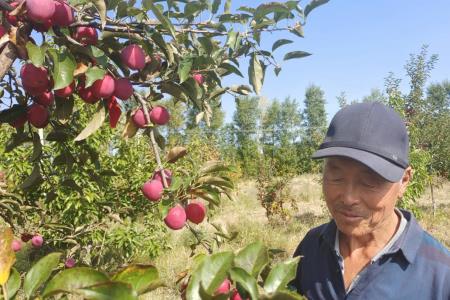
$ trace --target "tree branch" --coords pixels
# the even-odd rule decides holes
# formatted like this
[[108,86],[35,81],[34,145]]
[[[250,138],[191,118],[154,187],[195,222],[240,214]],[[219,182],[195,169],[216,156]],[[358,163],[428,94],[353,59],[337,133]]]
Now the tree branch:
[[[156,142],[153,129],[151,129],[150,132],[151,145],[156,158],[157,164],[160,171],[162,180],[163,180],[163,184],[164,188],[168,188],[166,177],[163,166],[161,162],[160,156],[157,143]],[[137,93],[134,93],[135,98],[139,101],[143,110],[145,118],[146,124],[150,124],[151,123],[149,113],[148,115],[147,106],[145,102],[145,101],[141,95]]]
[[16,60],[17,56],[17,52],[15,46],[10,42],[8,42],[4,47],[0,54],[0,80],[2,80],[5,75],[10,69],[14,61]]

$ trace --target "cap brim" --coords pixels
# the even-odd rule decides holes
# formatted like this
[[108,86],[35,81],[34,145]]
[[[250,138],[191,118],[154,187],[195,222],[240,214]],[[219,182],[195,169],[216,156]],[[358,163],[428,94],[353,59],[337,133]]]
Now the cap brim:
[[387,180],[391,182],[398,182],[402,177],[404,173],[405,169],[402,167],[392,163],[385,159],[379,156],[369,152],[357,149],[352,148],[340,147],[331,147],[327,148],[321,149],[312,154],[312,158],[316,159],[329,157],[334,156],[341,156],[350,158],[355,160],[365,165],[378,174]]

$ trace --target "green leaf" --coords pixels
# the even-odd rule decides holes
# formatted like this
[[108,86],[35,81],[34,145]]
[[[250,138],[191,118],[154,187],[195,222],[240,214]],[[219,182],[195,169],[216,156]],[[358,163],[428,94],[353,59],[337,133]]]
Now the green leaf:
[[260,61],[255,53],[253,53],[250,61],[249,68],[249,79],[250,83],[253,87],[255,93],[259,95],[260,92],[263,84],[264,76],[264,70]]
[[180,84],[187,80],[189,77],[193,62],[193,61],[192,57],[184,57],[180,63],[178,67],[178,75],[180,79]]
[[80,141],[85,139],[88,137],[100,128],[105,120],[106,116],[106,110],[102,102],[100,102],[98,106],[98,108],[96,112],[93,116],[91,120],[83,130],[75,139],[74,141]]
[[205,5],[199,2],[187,2],[184,8],[184,14],[186,18],[197,16],[205,7]]
[[86,77],[85,88],[87,88],[91,86],[96,80],[103,79],[106,73],[106,71],[105,70],[95,66],[93,67],[88,69],[86,73],[85,72]]
[[167,43],[166,42],[160,33],[155,31],[155,32],[152,33],[151,38],[159,48],[163,51],[166,58],[169,63],[172,64],[174,61],[174,56],[173,51],[169,44]]
[[239,32],[236,32],[232,30],[231,29],[228,33],[227,38],[226,45],[232,49],[233,51],[236,47],[239,34]]
[[230,270],[230,276],[234,283],[239,283],[249,294],[252,300],[257,300],[259,299],[257,283],[255,278],[253,277],[243,269],[238,267],[235,267]]
[[140,295],[155,289],[161,286],[162,284],[159,278],[158,271],[155,266],[151,265],[136,264],[129,266],[115,274],[112,278],[113,280],[122,282],[130,284],[133,289]]
[[264,245],[260,242],[255,242],[248,245],[237,253],[234,260],[235,266],[243,269],[251,275],[256,278],[257,278],[262,269],[266,266],[269,261],[268,251]]
[[241,85],[237,86],[235,85],[230,87],[230,91],[243,95],[249,95],[251,92],[252,91],[250,87],[246,85]]
[[93,285],[109,281],[108,277],[103,273],[99,271],[85,267],[81,267],[77,268],[67,269],[61,272],[54,276],[46,286],[42,294],[44,298],[63,292],[67,292],[71,293],[79,289],[89,287]]
[[284,60],[287,60],[297,58],[301,58],[306,57],[311,55],[310,53],[302,51],[294,51],[292,52],[286,53],[284,57]]
[[188,286],[186,289],[186,298],[192,300],[202,300],[201,296],[200,295],[200,289],[201,275],[202,277],[201,271],[205,263],[206,257],[202,257],[202,260],[197,263],[197,266],[192,268],[193,271],[190,280],[189,278]]
[[227,273],[231,267],[234,256],[233,252],[220,252],[222,253],[217,253],[210,256],[205,259],[203,267],[201,271],[201,283],[203,287],[204,287],[208,294],[212,295],[215,291],[225,279],[227,277]]
[[38,163],[36,163],[31,173],[20,186],[20,187],[22,190],[26,190],[32,187],[41,183],[43,179],[40,170],[41,172],[40,167]]
[[221,3],[221,0],[214,0],[212,4],[212,9],[211,9],[213,14],[216,14]]
[[135,290],[128,284],[124,282],[104,282],[90,287],[76,290],[76,294],[82,295],[84,299],[93,300],[109,300],[113,299],[128,300],[137,300],[138,296]]
[[280,39],[278,40],[274,43],[272,47],[272,51],[273,51],[280,47],[280,46],[292,43],[294,42],[292,40],[284,39]]
[[110,10],[114,10],[122,0],[110,0],[108,1],[107,2],[107,8],[105,9]]
[[33,153],[30,159],[30,161],[34,162],[35,161],[40,158],[40,157],[42,153],[42,146],[39,134],[35,132],[33,135]]
[[280,290],[284,290],[290,281],[295,278],[297,268],[300,257],[295,257],[278,264],[273,267],[268,276],[264,284],[264,288],[267,293],[273,293]]
[[44,44],[40,47],[36,45],[29,41],[26,43],[26,47],[29,58],[34,65],[38,67],[42,66],[44,62],[45,58],[45,54],[47,49],[47,45],[45,44]]
[[13,150],[17,147],[27,142],[33,141],[31,140],[33,139],[26,134],[27,133],[17,133],[16,135],[15,133],[10,141],[9,140],[5,147],[5,152],[9,152]]
[[204,163],[200,170],[197,172],[202,175],[203,175],[215,173],[224,171],[229,172],[230,172],[230,167],[226,166],[222,161],[206,161],[208,162]]
[[270,3],[262,4],[257,7],[255,12],[254,17],[256,21],[260,20],[268,14],[277,12],[280,13],[289,13],[290,11],[288,7],[285,4],[277,2],[272,2]]
[[156,6],[154,5],[154,1],[150,1],[147,3],[149,8],[151,9],[155,16],[161,23],[164,28],[168,30],[174,39],[175,43],[176,41],[176,34],[175,29],[173,25],[167,17],[163,15],[163,14],[160,9]]
[[211,40],[211,38],[207,37],[199,37],[198,40],[204,50],[206,54],[210,55],[214,48],[214,46]]
[[221,88],[214,90],[210,95],[207,100],[211,100],[225,93],[228,89],[229,88]]
[[16,260],[15,254],[12,248],[12,244],[14,237],[11,228],[7,226],[0,227],[0,286],[5,285],[8,281],[9,277],[11,273],[11,268]]
[[223,187],[234,188],[234,186],[232,182],[228,180],[223,179],[222,177],[214,176],[204,176],[198,179],[198,183],[200,183],[210,185],[214,185],[219,187]]
[[298,22],[297,22],[289,31],[294,34],[298,36],[303,38],[304,37],[304,33],[302,24]]
[[26,114],[27,110],[26,106],[18,105],[19,104],[14,104],[11,108],[5,109],[1,111],[0,112],[0,123],[9,123],[14,121],[19,117],[25,114]]
[[19,272],[14,268],[12,268],[11,271],[10,276],[6,284],[6,288],[8,292],[8,297],[9,299],[13,299],[15,294],[16,294],[19,289],[21,284],[21,280]]
[[304,12],[305,17],[307,17],[310,12],[317,7],[326,3],[330,1],[328,0],[313,0],[305,7]]
[[169,150],[169,151],[166,156],[166,158],[167,162],[172,163],[176,162],[178,160],[183,157],[187,154],[187,149],[184,147],[180,146],[176,146]]
[[65,124],[70,121],[70,118],[72,114],[74,107],[74,101],[73,97],[71,97],[67,99],[56,98],[55,100],[56,108],[55,112],[57,120],[63,124]]
[[54,83],[54,88],[55,90],[63,88],[68,86],[72,83],[73,79],[73,74],[76,67],[76,61],[67,49],[64,48],[59,50],[51,49],[48,50],[53,61],[53,68],[52,72]]
[[161,91],[162,93],[166,93],[171,95],[176,99],[182,100],[186,100],[187,98],[186,92],[183,87],[178,84],[174,82],[163,82],[161,85]]
[[282,69],[282,68],[278,66],[274,68],[275,75],[278,76]]
[[107,13],[106,5],[104,0],[94,0],[92,1],[98,12],[101,20],[102,29],[104,29],[104,28],[106,24],[106,11]]
[[242,77],[244,77],[238,68],[231,64],[227,63],[221,63],[223,64],[219,65],[219,68],[222,68],[228,71],[228,72],[225,73],[220,76],[225,76],[230,73],[234,73]]
[[23,287],[26,298],[29,298],[34,295],[34,294],[41,285],[48,280],[53,270],[57,267],[61,257],[62,253],[51,253],[44,257],[39,260],[27,273],[24,280],[24,285]]
[[231,9],[231,0],[226,0],[224,7],[224,14],[229,14]]

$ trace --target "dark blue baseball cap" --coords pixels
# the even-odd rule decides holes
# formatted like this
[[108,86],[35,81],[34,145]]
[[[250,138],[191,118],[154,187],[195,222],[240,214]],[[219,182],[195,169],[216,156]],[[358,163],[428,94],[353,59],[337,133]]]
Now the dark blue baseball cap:
[[369,102],[348,105],[337,112],[330,124],[325,138],[319,149],[311,157],[316,159],[334,156],[344,156],[359,161],[390,182],[396,182],[400,180],[409,164],[409,140],[407,130],[404,122],[397,112],[393,109],[378,102]]

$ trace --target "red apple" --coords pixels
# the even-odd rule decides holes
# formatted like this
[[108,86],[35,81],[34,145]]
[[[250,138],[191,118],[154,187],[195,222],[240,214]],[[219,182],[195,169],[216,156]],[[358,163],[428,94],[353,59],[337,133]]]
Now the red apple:
[[26,63],[21,68],[20,74],[24,87],[35,88],[40,88],[44,87],[48,88],[50,86],[50,82],[48,78],[48,70],[43,67],[37,67],[30,63]]
[[[238,293],[237,289],[233,289],[232,295],[230,299],[231,300],[243,300],[239,293]],[[247,300],[249,299],[247,298],[246,298]]]
[[150,119],[152,122],[153,123],[159,125],[163,125],[167,124],[170,118],[170,115],[166,108],[165,108],[161,106],[157,106],[153,108],[150,113]]
[[31,240],[33,247],[38,248],[40,248],[43,244],[44,241],[42,236],[38,235],[35,235]]
[[204,219],[206,214],[206,208],[204,204],[200,202],[191,202],[186,208],[186,213],[188,220],[189,220],[194,223],[197,224],[201,223]]
[[44,23],[52,17],[55,11],[55,1],[53,0],[26,0],[26,5],[27,9],[28,17],[32,20],[39,23]]
[[145,117],[143,109],[141,109],[143,108],[139,109],[133,114],[132,119],[135,125],[139,128],[144,128],[147,124],[145,120]]
[[115,80],[115,86],[114,95],[118,98],[122,100],[127,100],[132,96],[133,92],[133,87],[129,79],[125,78],[119,78]]
[[85,84],[84,81],[81,80],[78,85],[77,88],[77,90],[78,94],[83,101],[89,104],[93,104],[99,101],[99,97],[98,99],[93,93],[92,90],[92,86],[85,88]]
[[98,35],[96,29],[92,27],[81,26],[76,28],[74,35],[73,34],[74,39],[81,43],[83,45],[93,45],[97,44],[98,39]]
[[131,69],[136,70],[140,70],[144,68],[145,64],[145,58],[146,56],[144,51],[139,45],[135,44],[131,44],[124,48],[121,52],[121,58],[123,63]]
[[34,102],[44,106],[47,107],[53,104],[54,100],[54,96],[52,92],[48,91],[47,91],[42,94],[34,98]]
[[12,243],[12,250],[15,252],[17,252],[21,250],[22,246],[22,241],[18,240],[13,240]]
[[169,210],[167,215],[164,219],[165,224],[170,228],[174,230],[178,230],[184,227],[184,226],[186,222],[186,215],[185,211],[183,207],[179,205],[175,206]]
[[37,128],[42,128],[46,127],[49,121],[49,113],[46,107],[36,103],[33,103],[28,109],[27,114],[27,118],[31,125],[32,125]]
[[55,95],[59,97],[65,98],[70,96],[73,92],[75,89],[75,83],[73,80],[72,83],[70,85],[63,88],[62,89],[54,90]]
[[72,8],[68,5],[66,1],[63,2],[55,1],[55,11],[51,19],[53,24],[57,26],[66,27],[70,25],[74,22],[74,12]]
[[197,85],[202,85],[204,82],[204,77],[203,75],[199,73],[194,73],[196,74],[192,74],[194,75],[192,76],[194,80],[199,84]]
[[68,268],[72,268],[74,267],[76,262],[75,263],[75,259],[70,257],[71,258],[68,258],[65,262],[65,267]]
[[218,288],[216,291],[216,295],[221,294],[225,294],[229,293],[231,286],[231,281],[229,279],[225,279],[222,283]]
[[30,21],[32,22],[30,22],[34,30],[44,33],[44,32],[48,32],[49,29],[53,26],[52,21],[53,20],[49,19],[41,23]]
[[163,190],[163,186],[161,182],[157,180],[150,180],[145,183],[144,184],[141,189],[145,197],[151,201],[156,202],[160,200],[162,196]]
[[92,86],[92,91],[95,97],[100,98],[108,98],[112,96],[114,92],[115,88],[115,81],[113,77],[108,74],[106,74],[103,78],[95,81]]

